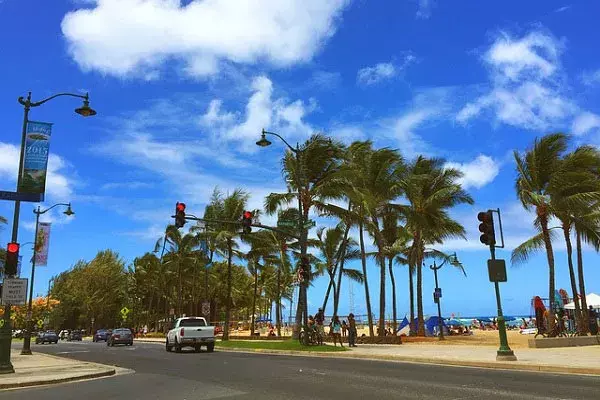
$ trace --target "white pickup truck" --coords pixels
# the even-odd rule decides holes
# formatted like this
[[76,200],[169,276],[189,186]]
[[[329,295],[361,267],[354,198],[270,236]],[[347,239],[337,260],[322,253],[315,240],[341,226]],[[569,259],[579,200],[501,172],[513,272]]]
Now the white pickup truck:
[[215,344],[215,330],[214,326],[209,326],[204,318],[200,317],[184,317],[176,320],[172,329],[167,333],[166,344],[166,351],[169,352],[174,348],[178,354],[183,347],[193,347],[198,353],[202,346],[206,346],[208,352],[213,352]]

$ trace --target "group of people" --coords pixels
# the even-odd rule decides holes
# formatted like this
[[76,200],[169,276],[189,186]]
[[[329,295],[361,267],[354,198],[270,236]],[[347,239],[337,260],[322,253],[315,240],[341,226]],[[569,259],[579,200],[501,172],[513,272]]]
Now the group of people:
[[[346,331],[348,335],[348,343],[349,347],[356,347],[357,330],[356,325],[356,321],[353,313],[350,313],[348,317],[348,322],[344,321],[342,323],[337,315],[333,317],[329,325],[330,330],[329,333],[333,340],[334,346],[336,346],[339,341],[340,346],[344,348],[342,336],[346,337]],[[317,334],[319,344],[323,345],[323,339],[325,335],[325,329],[324,327],[325,317],[322,307],[318,311],[313,318],[312,315],[308,317],[308,328],[314,330]]]

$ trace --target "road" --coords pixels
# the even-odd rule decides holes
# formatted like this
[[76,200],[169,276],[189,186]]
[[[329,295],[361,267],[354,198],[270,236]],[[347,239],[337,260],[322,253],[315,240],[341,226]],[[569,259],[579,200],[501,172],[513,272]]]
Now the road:
[[361,360],[282,356],[225,352],[203,353],[167,353],[161,344],[137,343],[132,347],[108,347],[103,343],[83,342],[53,345],[32,345],[32,350],[81,360],[113,365],[134,370],[136,372],[108,378],[36,388],[0,392],[0,400],[9,399],[61,400],[154,399],[184,400],[199,399],[324,399],[328,400],[337,399],[525,399],[599,399],[600,377],[595,377],[507,371],[484,369]]

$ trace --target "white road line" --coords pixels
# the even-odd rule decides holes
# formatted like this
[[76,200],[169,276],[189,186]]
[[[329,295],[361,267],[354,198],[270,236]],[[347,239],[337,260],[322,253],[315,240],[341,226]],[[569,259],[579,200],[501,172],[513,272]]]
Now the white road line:
[[63,354],[80,353],[88,353],[91,351],[87,350],[75,350],[73,351],[68,351],[58,352],[55,354]]

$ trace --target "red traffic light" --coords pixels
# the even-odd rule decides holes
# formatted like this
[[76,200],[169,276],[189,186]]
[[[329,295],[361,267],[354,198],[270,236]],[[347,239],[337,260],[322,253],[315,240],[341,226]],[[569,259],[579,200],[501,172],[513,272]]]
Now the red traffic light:
[[20,246],[18,243],[12,242],[7,245],[7,252],[10,253],[18,253],[19,251]]
[[252,216],[252,212],[248,211],[245,211],[243,214],[243,218],[246,219],[252,219],[253,215]]
[[185,203],[178,202],[176,205],[176,211],[183,212],[185,211],[186,207]]

